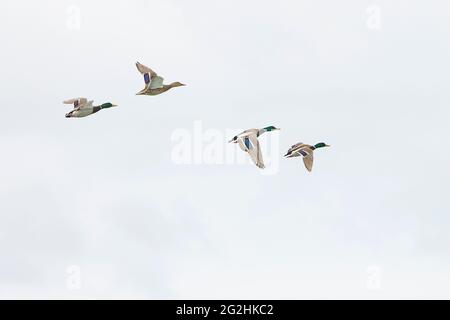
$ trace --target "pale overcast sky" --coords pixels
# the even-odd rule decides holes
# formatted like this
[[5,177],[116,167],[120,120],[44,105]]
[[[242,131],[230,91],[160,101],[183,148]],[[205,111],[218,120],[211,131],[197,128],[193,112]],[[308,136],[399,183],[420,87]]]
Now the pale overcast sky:
[[[180,1],[59,1],[3,0],[0,5],[2,112],[0,119],[0,298],[170,298],[174,299],[217,298],[450,298],[450,207],[449,198],[450,122],[449,61],[450,6],[447,1],[379,0]],[[271,138],[277,148],[264,148],[264,158],[276,157],[277,170],[264,176],[252,163],[238,164],[178,164],[173,160],[173,132],[193,132],[197,122],[202,126],[201,137],[192,141],[202,153],[208,144],[207,130],[224,135],[219,152],[236,152],[237,146],[224,142],[240,130],[275,125],[283,131],[261,137],[263,146]],[[136,60],[148,65],[170,82],[180,81],[188,85],[154,97],[134,95],[143,87],[143,80],[134,65]],[[61,101],[83,95],[99,104],[109,101],[119,104],[119,108],[105,110],[84,119],[67,119],[63,116],[71,109]],[[289,146],[300,141],[307,143],[326,142],[333,147],[316,151],[313,171],[308,173],[299,159],[281,159]]]

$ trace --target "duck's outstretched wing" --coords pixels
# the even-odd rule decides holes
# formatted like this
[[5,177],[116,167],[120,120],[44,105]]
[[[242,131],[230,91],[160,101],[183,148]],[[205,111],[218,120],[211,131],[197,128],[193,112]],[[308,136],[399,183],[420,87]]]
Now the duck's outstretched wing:
[[252,160],[258,168],[264,169],[265,167],[263,159],[259,142],[255,134],[253,135],[246,136],[244,137],[239,139],[239,144],[241,148],[249,154]]
[[150,78],[157,76],[157,73],[153,71],[153,70],[146,66],[138,62],[136,62],[136,66],[139,72],[144,75],[148,74]]
[[73,104],[74,109],[80,107],[80,108],[89,102],[87,100],[86,98],[72,98],[74,99],[69,99],[62,102],[65,104]]
[[290,147],[285,156],[291,155],[296,156],[299,156],[297,155],[296,155],[297,151],[303,146],[304,146],[304,144],[300,142],[300,143],[295,144]]
[[312,150],[308,148],[305,148],[299,151],[303,156],[303,161],[306,168],[310,173],[312,171],[313,163],[313,150]]
[[79,107],[79,109],[90,108],[94,107],[93,106],[93,100],[90,100],[88,101]]
[[303,161],[305,166],[308,171],[311,171],[313,166],[313,150],[310,145],[301,143],[299,143],[294,145],[287,151],[289,152],[285,155],[289,155],[291,157],[296,157],[301,156],[303,157]]
[[154,89],[163,87],[163,78],[157,75],[158,74],[148,67],[138,62],[136,62],[136,66],[138,70],[144,77],[146,88]]
[[304,145],[302,142],[300,142],[298,143],[293,145],[290,149],[290,150],[294,150]]

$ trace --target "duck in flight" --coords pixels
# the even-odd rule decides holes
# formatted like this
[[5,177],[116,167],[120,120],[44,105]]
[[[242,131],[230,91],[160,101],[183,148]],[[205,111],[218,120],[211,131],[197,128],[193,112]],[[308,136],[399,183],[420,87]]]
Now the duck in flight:
[[306,168],[309,172],[311,172],[313,164],[313,151],[319,148],[327,147],[331,147],[330,146],[322,142],[321,142],[312,146],[307,144],[299,143],[298,143],[294,145],[290,148],[285,156],[287,158],[297,157],[301,156],[303,157],[303,161]]
[[65,116],[67,118],[78,117],[76,118],[84,117],[88,116],[97,112],[103,109],[114,107],[118,106],[109,102],[96,106],[94,106],[92,100],[88,101],[86,98],[76,98],[63,101],[64,104],[73,104],[73,110],[67,113]]
[[172,88],[183,86],[186,85],[179,82],[174,82],[170,84],[163,84],[164,79],[151,69],[144,65],[136,61],[136,66],[139,72],[143,75],[145,84],[144,88],[135,95],[152,95],[150,96],[158,95],[167,91]]
[[250,129],[246,130],[239,134],[233,137],[228,143],[238,143],[241,149],[249,154],[252,160],[258,168],[264,169],[265,168],[260,146],[258,139],[259,136],[266,132],[276,131],[280,129],[273,126],[269,126],[261,129]]

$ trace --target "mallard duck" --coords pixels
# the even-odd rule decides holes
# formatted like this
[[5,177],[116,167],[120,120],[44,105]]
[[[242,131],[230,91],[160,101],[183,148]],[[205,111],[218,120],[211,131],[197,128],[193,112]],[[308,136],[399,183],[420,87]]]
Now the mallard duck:
[[98,106],[93,106],[93,100],[88,101],[86,98],[75,98],[63,101],[64,104],[73,104],[74,109],[65,115],[66,118],[76,117],[80,118],[81,117],[85,117],[104,109],[112,107],[116,107],[117,105],[108,102]]
[[250,129],[246,130],[239,134],[233,137],[228,143],[238,143],[241,149],[249,154],[252,160],[258,168],[264,169],[265,168],[259,142],[257,138],[264,133],[277,130],[281,130],[273,126],[269,126],[261,129]]
[[145,88],[138,92],[136,95],[152,95],[150,96],[158,95],[167,91],[172,88],[177,87],[184,86],[186,85],[179,82],[174,82],[167,85],[162,83],[164,79],[156,74],[153,70],[142,64],[136,61],[136,66],[138,70],[144,77],[145,84]]
[[290,148],[285,156],[285,157],[290,158],[294,157],[303,156],[303,161],[306,168],[309,172],[311,172],[313,164],[313,151],[316,149],[324,147],[330,147],[330,146],[322,142],[321,142],[314,145],[313,146],[301,143],[298,143],[294,145]]

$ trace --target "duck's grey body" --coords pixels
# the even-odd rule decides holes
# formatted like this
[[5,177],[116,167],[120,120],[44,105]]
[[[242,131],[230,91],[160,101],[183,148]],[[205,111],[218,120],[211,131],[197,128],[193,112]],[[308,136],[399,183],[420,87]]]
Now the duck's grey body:
[[97,112],[101,110],[101,107],[99,106],[95,106],[91,108],[86,108],[75,110],[73,110],[66,115],[66,117],[75,117],[79,118],[88,116]]
[[153,96],[158,95],[165,92],[174,87],[184,86],[185,85],[179,82],[174,82],[170,84],[163,84],[164,79],[156,74],[153,70],[142,64],[136,61],[136,66],[138,70],[144,77],[145,86],[142,90],[137,93],[137,95],[148,95]]

